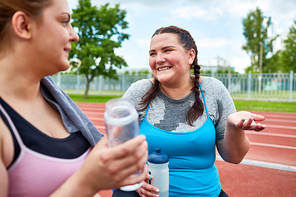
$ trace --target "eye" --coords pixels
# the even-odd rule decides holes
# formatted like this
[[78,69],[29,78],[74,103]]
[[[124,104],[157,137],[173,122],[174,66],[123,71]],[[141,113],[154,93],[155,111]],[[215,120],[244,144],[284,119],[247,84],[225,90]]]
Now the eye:
[[165,51],[163,52],[168,53],[172,51],[173,50],[169,49],[165,49]]
[[66,27],[70,21],[68,20],[63,20],[62,22]]
[[151,52],[149,53],[150,57],[152,57],[156,55],[156,53],[155,52]]

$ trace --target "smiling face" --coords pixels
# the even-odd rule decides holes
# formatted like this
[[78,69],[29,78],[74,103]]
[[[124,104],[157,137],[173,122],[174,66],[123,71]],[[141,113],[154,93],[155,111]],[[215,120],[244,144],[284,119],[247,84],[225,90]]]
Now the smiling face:
[[177,35],[172,33],[164,33],[160,34],[155,34],[151,41],[149,55],[150,55],[149,62],[150,67],[155,78],[161,83],[165,85],[176,86],[185,82],[190,82],[190,66],[192,63],[195,56],[195,53],[193,49],[186,51],[180,43]]
[[70,23],[70,12],[67,0],[52,0],[51,5],[47,7],[43,10],[41,22],[40,20],[39,24],[36,20],[36,28],[32,35],[31,48],[34,52],[35,63],[38,64],[42,63],[44,65],[38,65],[41,73],[42,72],[47,75],[54,74],[60,71],[66,70],[69,68],[68,53],[71,48],[71,42],[77,42],[79,38],[77,34],[74,31]]

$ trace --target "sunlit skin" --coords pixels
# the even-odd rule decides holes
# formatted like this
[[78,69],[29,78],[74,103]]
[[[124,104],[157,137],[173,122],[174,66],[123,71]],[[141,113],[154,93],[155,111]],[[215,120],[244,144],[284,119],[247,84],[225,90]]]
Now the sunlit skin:
[[182,86],[186,86],[187,88],[191,86],[190,71],[190,66],[194,59],[195,53],[196,52],[192,49],[187,52],[179,42],[176,34],[166,33],[156,35],[152,38],[150,46],[149,55],[149,64],[152,72],[155,78],[161,83],[163,87],[177,88]]
[[[63,71],[69,69],[69,55],[68,53],[71,49],[71,42],[77,42],[79,38],[77,34],[74,31],[70,23],[71,13],[66,0],[61,0],[59,1],[55,1],[55,3],[46,8],[43,13],[42,22],[36,24],[36,31],[33,31],[32,36],[32,42],[30,42],[30,46],[32,49],[35,48],[35,52],[34,57],[35,61],[41,61],[36,63],[40,68],[40,62],[48,64],[48,68],[47,72],[55,73],[59,71]],[[44,72],[44,67],[39,69]],[[35,57],[42,57],[42,59],[38,59]],[[55,65],[54,67],[51,65]]]

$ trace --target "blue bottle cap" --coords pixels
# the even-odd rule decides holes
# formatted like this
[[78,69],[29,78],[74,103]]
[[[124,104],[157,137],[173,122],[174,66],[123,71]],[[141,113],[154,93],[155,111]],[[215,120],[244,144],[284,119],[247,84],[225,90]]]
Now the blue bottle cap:
[[162,150],[158,148],[156,148],[156,152],[151,153],[148,158],[148,162],[156,164],[160,164],[167,163],[169,160],[169,158],[166,153],[160,151]]

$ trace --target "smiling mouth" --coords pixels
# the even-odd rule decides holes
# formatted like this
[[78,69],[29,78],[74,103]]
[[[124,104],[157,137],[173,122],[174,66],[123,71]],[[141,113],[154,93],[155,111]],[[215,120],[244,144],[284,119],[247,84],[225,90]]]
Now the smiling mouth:
[[157,71],[162,71],[170,69],[172,67],[161,67],[163,68],[158,68]]

